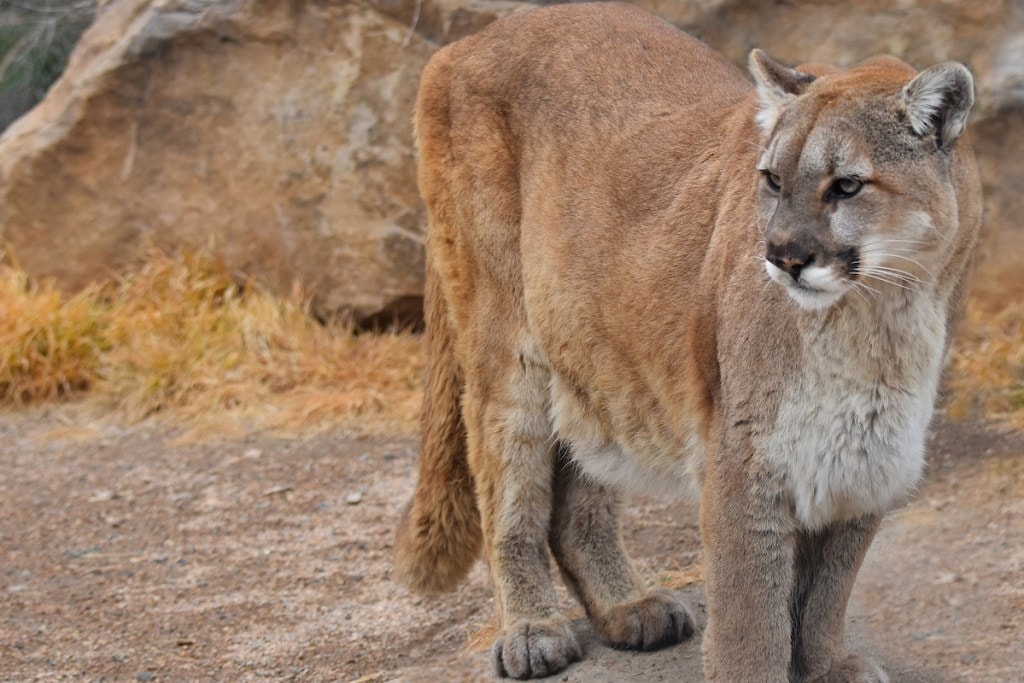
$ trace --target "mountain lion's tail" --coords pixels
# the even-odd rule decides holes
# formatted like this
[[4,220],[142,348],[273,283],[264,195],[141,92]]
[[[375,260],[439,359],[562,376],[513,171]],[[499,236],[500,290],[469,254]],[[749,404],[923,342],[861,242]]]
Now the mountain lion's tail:
[[412,589],[423,592],[450,591],[466,575],[478,556],[482,540],[479,511],[476,505],[473,480],[467,463],[466,438],[460,406],[463,383],[462,373],[454,352],[454,342],[438,277],[428,260],[426,279],[425,313],[427,328],[427,375],[423,402],[421,447],[417,488],[398,528],[394,560],[394,579]]

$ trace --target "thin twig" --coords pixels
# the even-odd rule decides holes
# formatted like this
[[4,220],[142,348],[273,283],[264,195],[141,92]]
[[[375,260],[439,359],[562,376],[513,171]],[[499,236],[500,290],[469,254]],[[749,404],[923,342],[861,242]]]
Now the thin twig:
[[421,0],[416,0],[412,19],[409,27],[409,31],[405,40],[402,45],[402,48],[408,47],[415,33],[415,31],[420,16],[421,6]]

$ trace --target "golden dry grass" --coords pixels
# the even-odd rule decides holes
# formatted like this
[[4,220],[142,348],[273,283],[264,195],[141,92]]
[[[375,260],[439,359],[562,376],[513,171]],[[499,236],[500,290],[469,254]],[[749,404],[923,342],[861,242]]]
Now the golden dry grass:
[[[419,411],[423,354],[420,336],[406,333],[356,334],[340,323],[321,325],[312,318],[300,291],[281,298],[255,285],[237,286],[222,265],[207,257],[170,257],[154,252],[147,262],[114,283],[69,295],[46,283],[34,283],[14,264],[0,265],[0,408],[70,401],[132,422],[155,416],[188,426],[192,436],[233,435],[254,427],[306,434],[327,427],[362,432],[414,432]],[[990,277],[975,288],[949,372],[948,411],[953,415],[982,414],[1024,427],[1024,297],[1007,296],[1007,276]]]
[[949,399],[947,408],[952,416],[982,415],[988,418],[1008,422],[1017,427],[1024,428],[1024,299],[1004,300],[1002,305],[994,305],[992,299],[976,297],[970,301],[948,375]]
[[98,296],[97,289],[90,289],[75,297],[67,298],[50,284],[33,285],[22,271],[10,266],[0,266],[0,401],[6,404],[21,405],[69,397],[89,387],[97,376],[101,356],[109,349],[104,320],[93,302]]
[[681,589],[696,585],[700,585],[704,583],[704,573],[703,566],[699,563],[681,569],[665,571],[657,578],[656,585],[660,587],[675,589]]
[[310,316],[301,292],[279,298],[254,285],[238,286],[215,260],[204,257],[171,257],[154,253],[149,260],[114,283],[67,296],[48,284],[34,284],[15,265],[0,265],[0,405],[14,407],[71,399],[133,422],[155,415],[189,426],[197,433],[212,435],[247,424],[293,432],[339,427],[361,432],[414,430],[419,407],[423,355],[419,336],[406,333],[355,334],[341,323],[321,325]]
[[947,377],[947,412],[955,418],[980,417],[1024,428],[1024,270],[1017,256],[1004,254],[997,256],[989,253],[980,259],[973,282],[965,316],[957,337]]

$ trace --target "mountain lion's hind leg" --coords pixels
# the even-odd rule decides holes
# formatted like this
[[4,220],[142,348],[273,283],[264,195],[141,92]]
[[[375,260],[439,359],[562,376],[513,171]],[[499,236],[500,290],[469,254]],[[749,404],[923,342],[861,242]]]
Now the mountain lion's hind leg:
[[793,610],[793,639],[792,678],[799,681],[882,683],[889,679],[877,664],[859,655],[846,655],[843,642],[846,607],[858,569],[880,523],[880,515],[867,515],[854,520],[834,523],[818,531],[802,533],[797,549]]
[[543,364],[529,360],[529,353],[518,354],[508,346],[509,331],[497,324],[481,326],[486,337],[473,346],[487,353],[476,354],[481,367],[467,373],[467,391],[462,404],[467,428],[470,467],[473,473],[490,573],[502,632],[492,648],[497,674],[518,679],[541,677],[557,673],[582,656],[571,622],[559,612],[549,567],[548,537],[555,452],[547,409],[548,370]]
[[599,636],[615,648],[651,650],[680,642],[694,633],[693,619],[682,600],[672,591],[661,589],[648,591],[622,546],[619,518],[621,505],[618,495],[597,484],[576,469],[565,452],[560,452],[556,470],[550,537],[551,548],[564,577],[584,606]]

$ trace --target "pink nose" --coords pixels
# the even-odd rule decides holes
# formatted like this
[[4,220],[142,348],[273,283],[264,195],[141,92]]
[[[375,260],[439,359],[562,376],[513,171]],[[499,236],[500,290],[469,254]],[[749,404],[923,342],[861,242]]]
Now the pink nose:
[[794,279],[798,278],[802,269],[814,260],[814,254],[799,243],[793,241],[782,244],[769,243],[766,255],[767,260],[777,267],[790,274]]
[[805,265],[805,260],[794,257],[785,257],[781,259],[783,269],[789,272],[797,271]]

